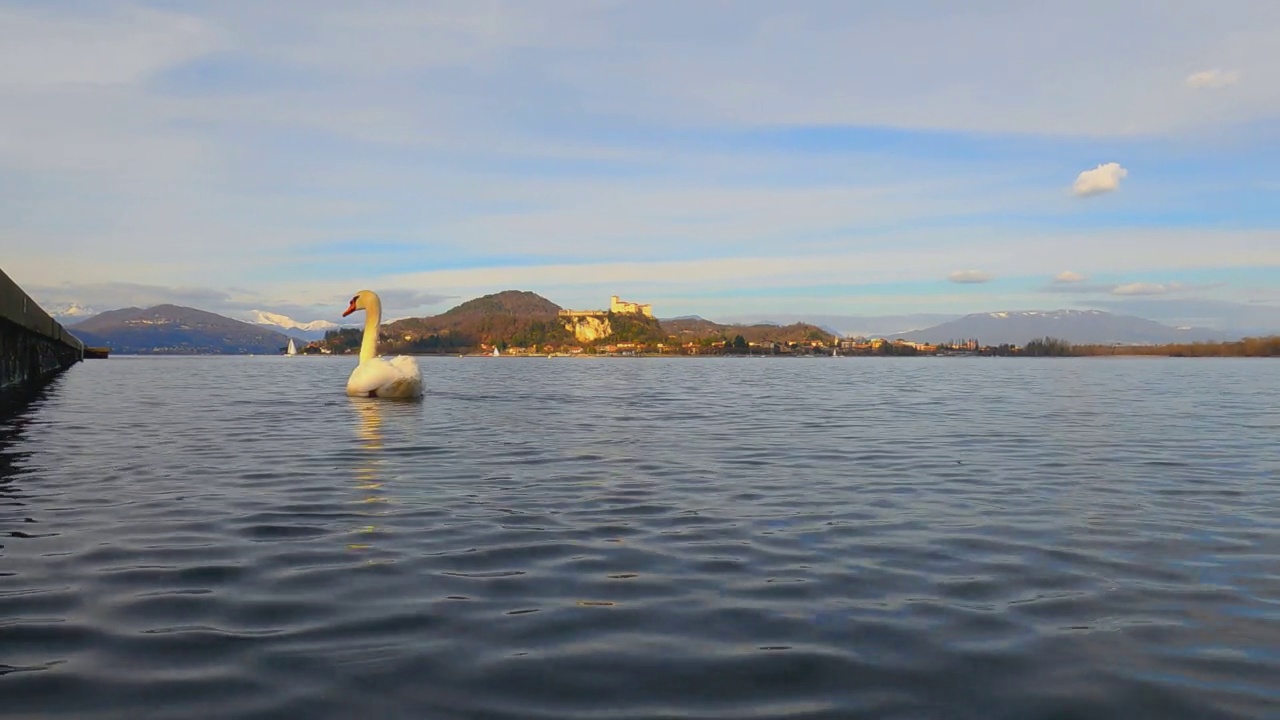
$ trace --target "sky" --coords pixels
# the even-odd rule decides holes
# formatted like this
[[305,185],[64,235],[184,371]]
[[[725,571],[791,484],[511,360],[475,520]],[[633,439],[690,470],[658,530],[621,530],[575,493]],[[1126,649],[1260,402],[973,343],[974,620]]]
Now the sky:
[[0,0],[0,266],[46,307],[75,302],[98,310],[172,302],[242,317],[253,309],[336,322],[355,290],[378,290],[389,317],[434,314],[472,297],[508,289],[531,290],[571,309],[606,307],[610,295],[652,304],[660,318],[696,314],[711,318],[771,313],[873,315],[1094,308],[1210,327],[1280,325],[1280,2],[1269,0],[1070,2],[659,0],[253,1]]

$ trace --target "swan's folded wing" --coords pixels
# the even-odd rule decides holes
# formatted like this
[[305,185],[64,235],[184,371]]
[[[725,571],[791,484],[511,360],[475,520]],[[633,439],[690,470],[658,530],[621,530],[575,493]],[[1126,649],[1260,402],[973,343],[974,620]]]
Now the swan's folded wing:
[[375,358],[359,364],[353,371],[348,380],[347,389],[349,393],[365,395],[399,378],[401,374],[394,369],[386,361],[379,358]]
[[411,357],[401,356],[390,361],[380,358],[376,358],[363,362],[352,372],[347,385],[348,395],[367,396],[374,392],[377,397],[414,397],[422,394],[422,382],[416,361]]
[[390,360],[390,365],[403,372],[406,376],[415,377],[420,377],[420,371],[416,359],[410,356],[397,356]]
[[415,358],[408,356],[397,356],[390,361],[390,365],[400,373],[400,377],[384,389],[387,395],[393,397],[414,397],[422,394],[422,380],[419,368]]

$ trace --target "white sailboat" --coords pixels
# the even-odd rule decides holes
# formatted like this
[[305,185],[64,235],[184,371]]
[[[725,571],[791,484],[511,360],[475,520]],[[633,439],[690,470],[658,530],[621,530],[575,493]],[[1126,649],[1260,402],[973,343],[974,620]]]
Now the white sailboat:
[[286,352],[286,355],[293,356],[298,354],[295,342],[293,338],[290,337]]

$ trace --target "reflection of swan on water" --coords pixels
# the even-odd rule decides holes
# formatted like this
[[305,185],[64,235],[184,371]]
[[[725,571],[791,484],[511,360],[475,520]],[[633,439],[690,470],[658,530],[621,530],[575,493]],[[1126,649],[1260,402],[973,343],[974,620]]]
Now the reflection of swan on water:
[[348,308],[342,315],[346,317],[357,310],[366,310],[366,318],[358,364],[349,378],[346,390],[348,395],[363,397],[396,398],[418,398],[423,394],[422,377],[416,360],[409,356],[396,356],[389,361],[377,355],[377,343],[381,317],[380,297],[372,291],[362,289],[352,299]]
[[384,461],[379,455],[384,445],[381,430],[382,420],[381,409],[377,403],[354,401],[351,403],[357,411],[359,419],[357,435],[361,441],[360,448],[367,454],[368,460],[355,469],[356,478],[361,484],[356,487],[363,489],[375,489],[382,486],[378,479],[378,468]]
[[[357,435],[361,457],[354,471],[357,489],[362,491],[362,497],[357,502],[364,504],[386,503],[390,500],[382,494],[381,468],[385,463],[382,453],[384,446],[382,427],[384,408],[377,402],[353,399],[351,403],[358,415]],[[371,522],[352,531],[367,536],[372,536],[378,532],[376,525]],[[366,541],[347,544],[348,549],[365,550],[371,547]],[[381,516],[388,514],[388,510],[374,511],[360,511],[360,515]]]

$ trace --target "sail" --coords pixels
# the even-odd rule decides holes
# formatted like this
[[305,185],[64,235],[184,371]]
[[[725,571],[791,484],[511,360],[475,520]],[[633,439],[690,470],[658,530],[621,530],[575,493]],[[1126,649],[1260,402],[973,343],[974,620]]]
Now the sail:
[[289,355],[297,355],[297,350],[294,339],[290,337],[288,345],[286,353]]

